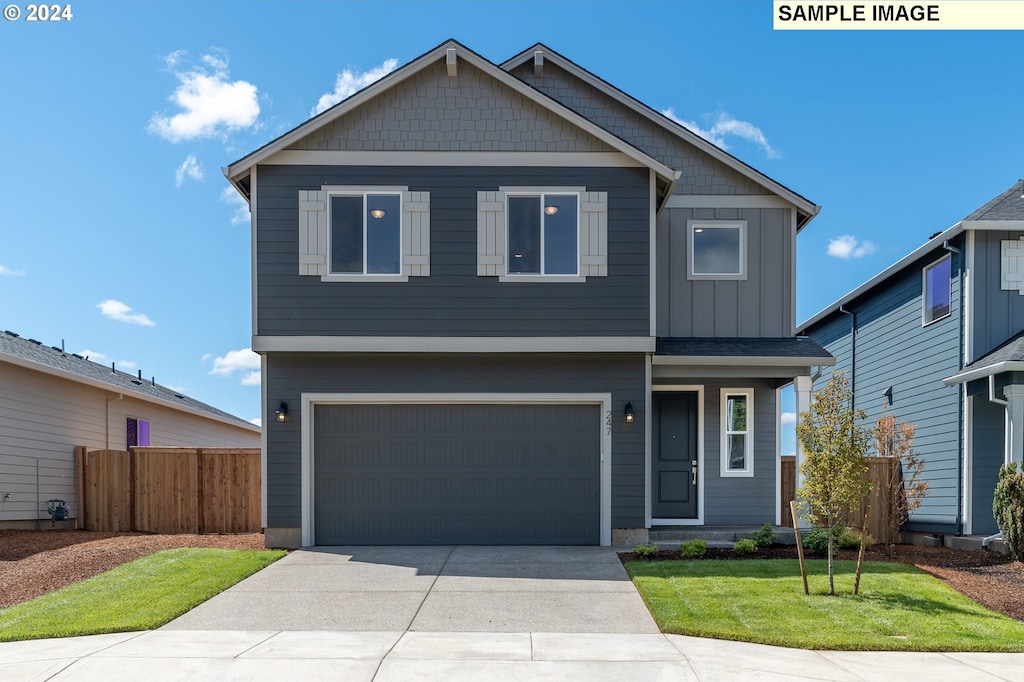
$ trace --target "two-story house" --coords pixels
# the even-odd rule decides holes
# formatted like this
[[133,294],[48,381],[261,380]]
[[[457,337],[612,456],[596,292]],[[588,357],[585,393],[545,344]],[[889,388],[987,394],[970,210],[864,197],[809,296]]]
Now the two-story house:
[[253,349],[262,356],[265,420],[265,520],[267,545],[476,543],[481,544],[621,544],[643,541],[652,525],[761,524],[778,520],[778,389],[832,359],[818,344],[795,336],[795,238],[819,207],[540,44],[499,65],[450,40],[224,169],[251,207],[253,236]]
[[[883,409],[916,425],[915,449],[925,462],[923,474],[930,490],[904,529],[911,532],[957,535],[991,535],[997,531],[992,511],[993,493],[1003,461],[1021,461],[1024,450],[1024,217],[1024,181],[1020,181],[954,225],[934,235],[919,248],[800,325],[799,332],[810,336],[836,356],[836,368],[850,372],[855,408],[865,410],[871,423]],[[818,382],[828,380],[827,370]]]

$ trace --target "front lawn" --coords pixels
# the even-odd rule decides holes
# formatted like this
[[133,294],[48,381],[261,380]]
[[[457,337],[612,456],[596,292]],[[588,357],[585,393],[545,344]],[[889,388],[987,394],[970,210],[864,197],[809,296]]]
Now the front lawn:
[[187,548],[161,551],[128,563],[89,579],[23,603],[0,610],[0,641],[61,637],[153,629],[163,625],[285,555],[284,551],[259,551]]
[[808,649],[1024,652],[1024,624],[986,609],[944,585],[941,581],[909,565],[879,562],[865,562],[859,596],[852,596],[855,562],[836,561],[836,591],[844,594],[828,597],[825,560],[807,561],[811,595],[805,597],[797,560],[775,560],[632,561],[624,564],[663,633],[667,633],[769,644]]

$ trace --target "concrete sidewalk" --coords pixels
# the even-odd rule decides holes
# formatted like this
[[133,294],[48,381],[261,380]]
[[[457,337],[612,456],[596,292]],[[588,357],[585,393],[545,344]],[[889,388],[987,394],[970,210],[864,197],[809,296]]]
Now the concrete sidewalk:
[[867,652],[817,652],[660,634],[534,633],[376,631],[372,632],[175,631],[161,630],[148,632],[117,634],[0,644],[0,679],[10,682],[29,680],[108,682],[120,680],[255,680],[336,679],[379,682],[489,680],[586,680],[590,682],[637,680],[866,680],[870,681],[924,679],[929,682],[1024,679],[1024,655]]

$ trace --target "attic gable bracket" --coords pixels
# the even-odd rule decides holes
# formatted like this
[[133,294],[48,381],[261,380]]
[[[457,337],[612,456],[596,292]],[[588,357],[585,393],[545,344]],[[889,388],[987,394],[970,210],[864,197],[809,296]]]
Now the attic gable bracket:
[[535,77],[540,78],[543,74],[544,54],[542,50],[538,50],[534,52],[534,73]]
[[456,48],[447,48],[446,53],[446,60],[448,76],[453,78],[457,76],[457,52]]

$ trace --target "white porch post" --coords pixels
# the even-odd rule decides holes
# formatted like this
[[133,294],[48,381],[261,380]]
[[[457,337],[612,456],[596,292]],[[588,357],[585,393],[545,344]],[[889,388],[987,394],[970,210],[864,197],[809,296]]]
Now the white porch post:
[[[800,376],[795,378],[794,386],[796,399],[797,423],[801,420],[803,415],[810,411],[810,400],[813,382],[810,376]],[[798,437],[796,440],[795,461],[796,471],[796,490],[803,486],[804,477],[801,471],[805,455],[803,445]],[[808,525],[803,519],[800,524],[801,528]]]
[[1010,384],[1005,387],[1003,392],[1007,402],[1006,412],[1007,416],[1007,432],[1006,463],[1015,462],[1019,464],[1024,464],[1024,385]]

